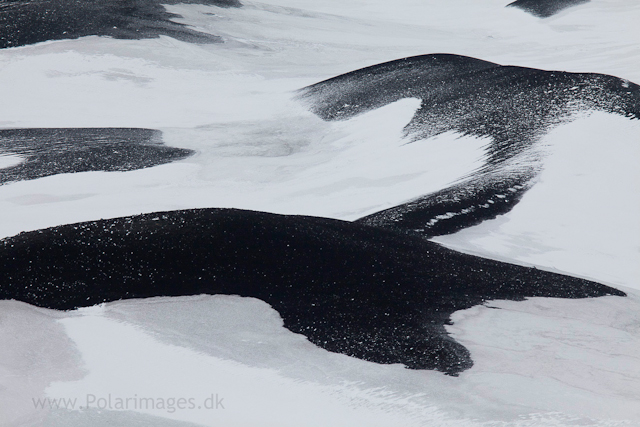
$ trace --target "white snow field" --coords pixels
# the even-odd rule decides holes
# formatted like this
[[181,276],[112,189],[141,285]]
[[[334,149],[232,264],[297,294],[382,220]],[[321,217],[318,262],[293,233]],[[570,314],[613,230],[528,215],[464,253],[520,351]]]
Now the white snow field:
[[[326,351],[284,328],[277,312],[261,300],[231,296],[172,297],[122,301],[68,312],[42,309],[18,301],[0,301],[0,426],[502,426],[640,426],[640,121],[594,111],[551,131],[534,148],[546,159],[534,185],[510,213],[434,241],[464,252],[595,280],[628,292],[628,298],[606,297],[579,300],[535,298],[520,302],[495,301],[454,313],[448,332],[469,350],[475,365],[455,378],[433,371],[408,370],[399,365],[381,365]],[[183,17],[175,20],[222,37],[224,44],[197,45],[171,39],[121,40],[93,36],[0,50],[0,128],[59,127],[143,127],[162,130],[166,145],[196,150],[196,155],[174,163],[128,172],[89,172],[64,174],[0,185],[0,237],[62,224],[158,211],[202,207],[227,207],[354,220],[448,186],[482,166],[486,140],[449,133],[409,144],[401,132],[420,104],[410,97],[342,122],[323,122],[294,97],[296,89],[353,70],[402,57],[431,53],[453,53],[505,64],[552,70],[611,74],[640,84],[640,3],[632,0],[594,0],[542,19],[506,5],[509,0],[398,0],[392,3],[375,0],[269,0],[258,2],[244,1],[241,9],[179,4],[165,7]],[[20,156],[0,156],[0,169],[22,163]]]

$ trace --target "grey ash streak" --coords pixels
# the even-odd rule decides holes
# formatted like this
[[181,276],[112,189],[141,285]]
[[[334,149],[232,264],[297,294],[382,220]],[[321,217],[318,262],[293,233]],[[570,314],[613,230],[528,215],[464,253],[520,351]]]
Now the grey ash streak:
[[0,130],[0,155],[16,155],[23,158],[24,162],[0,170],[0,185],[12,182],[35,179],[58,174],[94,171],[130,171],[159,165],[183,159],[193,154],[192,150],[164,146],[162,140],[162,134],[159,130],[131,128],[34,128],[32,129],[8,129]]
[[51,40],[74,39],[86,36],[108,36],[118,39],[133,39],[154,38],[164,35],[188,42],[201,43],[212,43],[221,41],[220,37],[191,29],[188,26],[171,21],[180,16],[166,11],[164,4],[201,4],[222,7],[241,7],[239,0],[79,0],[3,0],[0,4],[0,48],[17,47]]

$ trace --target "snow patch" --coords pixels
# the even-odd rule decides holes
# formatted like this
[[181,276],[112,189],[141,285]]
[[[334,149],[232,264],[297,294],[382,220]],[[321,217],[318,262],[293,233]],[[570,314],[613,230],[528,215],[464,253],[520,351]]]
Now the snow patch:
[[8,155],[0,154],[0,169],[10,168],[11,167],[16,166],[24,162],[25,160],[24,158],[16,155]]
[[438,237],[433,239],[451,248],[494,258],[509,259],[529,265],[535,265],[612,284],[640,289],[640,224],[635,213],[640,212],[640,171],[637,166],[640,159],[640,122],[622,117],[603,113],[593,113],[587,116],[553,130],[542,140],[540,148],[546,155],[543,170],[534,186],[508,214],[449,236]]

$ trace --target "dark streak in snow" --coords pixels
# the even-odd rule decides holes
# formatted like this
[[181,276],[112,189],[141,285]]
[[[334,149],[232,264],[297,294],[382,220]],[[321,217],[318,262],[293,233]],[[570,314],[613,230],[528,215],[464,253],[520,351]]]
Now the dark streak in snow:
[[0,155],[17,155],[24,158],[24,162],[0,170],[0,185],[10,182],[40,178],[57,174],[93,171],[128,171],[160,165],[185,158],[193,154],[191,150],[163,146],[160,131],[149,129],[123,128],[35,128],[33,129],[10,129],[0,130]]
[[625,294],[609,287],[584,280],[458,253],[426,240],[354,223],[321,218],[279,215],[247,211],[219,209],[196,209],[150,214],[67,225],[25,233],[0,241],[0,299],[15,299],[42,307],[65,310],[121,299],[202,294],[235,294],[264,300],[279,312],[288,330],[305,335],[313,343],[324,349],[379,363],[401,363],[412,369],[434,369],[454,376],[473,365],[468,350],[450,337],[444,328],[453,312],[494,299],[520,300],[532,296],[578,298]]
[[602,111],[635,119],[640,118],[640,86],[623,79],[602,74],[561,72],[501,65],[473,58],[448,54],[432,54],[402,59],[358,70],[306,87],[300,91],[300,97],[308,103],[312,111],[324,120],[344,120],[405,98],[419,98],[421,106],[405,129],[405,135],[412,143],[450,131],[472,136],[488,138],[485,166],[448,188],[421,197],[408,203],[367,216],[358,221],[365,224],[429,236],[448,234],[506,213],[511,210],[529,188],[542,167],[542,159],[532,148],[545,134],[558,125],[572,121],[579,112]]
[[517,7],[535,16],[542,18],[547,18],[567,8],[587,3],[592,0],[517,0],[507,5],[507,7]]
[[162,34],[184,41],[199,43],[210,43],[222,41],[218,36],[197,31],[170,20],[181,16],[166,11],[163,5],[180,3],[212,5],[222,7],[237,7],[241,5],[238,0],[36,0],[3,0],[0,4],[0,48],[16,47],[51,40],[72,39],[92,35],[113,37],[119,39],[132,39],[155,38]]

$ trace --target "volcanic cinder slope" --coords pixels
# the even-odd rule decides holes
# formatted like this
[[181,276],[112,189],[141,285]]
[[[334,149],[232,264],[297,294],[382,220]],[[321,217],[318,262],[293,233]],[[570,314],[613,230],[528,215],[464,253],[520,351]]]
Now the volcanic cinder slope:
[[359,220],[365,224],[416,233],[429,237],[452,233],[508,212],[517,204],[543,166],[543,157],[533,149],[543,136],[558,125],[568,123],[581,112],[602,111],[635,119],[640,118],[640,86],[621,78],[598,74],[548,71],[512,66],[505,66],[473,58],[448,54],[433,54],[401,59],[351,72],[301,89],[300,97],[308,102],[312,111],[326,121],[345,120],[404,98],[419,98],[422,104],[404,130],[411,143],[419,143],[428,138],[450,131],[465,135],[489,138],[485,166],[449,187],[386,210],[369,215]]
[[449,337],[444,328],[453,312],[493,299],[521,299],[536,296],[578,298],[612,295],[625,296],[623,292],[589,281],[461,254],[424,240],[353,223],[312,217],[286,216],[238,210],[201,209],[158,213],[62,226],[23,234],[0,241],[0,298],[19,300],[43,307],[66,310],[120,299],[205,294],[234,294],[262,299],[275,308],[283,318],[285,327],[308,337],[311,342],[325,349],[380,363],[402,363],[412,369],[435,369],[454,375],[472,366],[469,352]]

